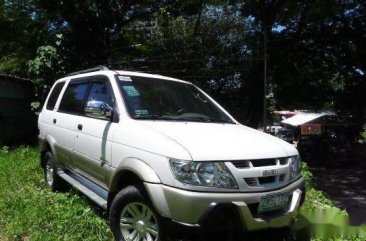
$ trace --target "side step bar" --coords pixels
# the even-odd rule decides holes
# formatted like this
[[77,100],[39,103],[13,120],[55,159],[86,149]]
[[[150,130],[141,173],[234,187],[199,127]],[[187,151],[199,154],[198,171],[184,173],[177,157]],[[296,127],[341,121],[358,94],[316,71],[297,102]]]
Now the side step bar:
[[[80,180],[85,178],[78,175],[75,179],[73,174],[66,173],[60,169],[57,170],[57,175],[59,176],[75,188],[77,189],[101,207],[106,210],[107,206],[106,193],[100,194],[99,194],[95,191],[94,191],[90,188],[87,187],[91,185],[95,185],[96,184],[85,183],[89,181],[85,180],[83,184],[83,180]],[[96,189],[95,187],[94,190]]]

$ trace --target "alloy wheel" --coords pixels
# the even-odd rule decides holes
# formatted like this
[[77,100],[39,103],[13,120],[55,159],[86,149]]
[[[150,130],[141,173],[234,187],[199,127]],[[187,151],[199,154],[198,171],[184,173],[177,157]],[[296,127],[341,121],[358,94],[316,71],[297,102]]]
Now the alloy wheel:
[[146,205],[142,203],[138,202],[134,202],[126,205],[123,209],[121,213],[120,224],[121,231],[123,236],[126,241],[157,241],[159,237],[159,231],[158,226],[157,219],[151,209]]

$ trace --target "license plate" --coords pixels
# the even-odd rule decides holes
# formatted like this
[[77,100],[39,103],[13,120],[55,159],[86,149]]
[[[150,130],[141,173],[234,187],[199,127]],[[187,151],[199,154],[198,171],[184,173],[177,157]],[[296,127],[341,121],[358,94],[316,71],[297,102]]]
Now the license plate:
[[289,199],[289,195],[286,193],[278,193],[276,194],[269,195],[263,196],[261,197],[258,208],[258,213],[263,213],[275,210],[284,209],[288,204]]
[[278,174],[279,173],[277,169],[273,169],[271,170],[265,170],[262,172],[262,176],[265,176],[263,177],[268,176],[273,176]]

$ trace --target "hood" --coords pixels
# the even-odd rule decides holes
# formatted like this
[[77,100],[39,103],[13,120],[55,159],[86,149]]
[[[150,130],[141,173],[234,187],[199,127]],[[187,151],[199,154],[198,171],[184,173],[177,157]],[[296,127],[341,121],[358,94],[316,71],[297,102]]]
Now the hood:
[[239,124],[220,124],[212,123],[180,122],[158,121],[140,121],[142,125],[147,126],[178,143],[189,152],[194,161],[227,160],[258,159],[284,157],[294,155],[298,155],[296,148],[283,140],[253,129]]

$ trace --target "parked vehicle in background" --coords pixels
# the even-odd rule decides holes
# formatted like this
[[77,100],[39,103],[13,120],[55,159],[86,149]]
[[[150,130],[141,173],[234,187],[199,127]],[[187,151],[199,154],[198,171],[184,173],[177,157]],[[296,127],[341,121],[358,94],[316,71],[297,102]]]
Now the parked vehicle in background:
[[279,125],[274,124],[274,125],[265,126],[267,127],[264,130],[264,132],[272,135],[276,135],[278,131],[282,129],[283,127]]
[[293,130],[284,128],[277,130],[276,138],[277,137],[283,140],[292,144],[293,142],[294,144],[294,134]]
[[161,240],[172,227],[220,230],[237,229],[252,230],[290,225],[305,197],[304,180],[300,172],[300,158],[295,147],[277,138],[241,125],[217,103],[199,88],[188,82],[163,76],[123,71],[113,71],[102,67],[78,72],[56,81],[39,116],[41,163],[47,185],[53,190],[63,189],[66,181],[108,211],[111,228],[116,240]]

